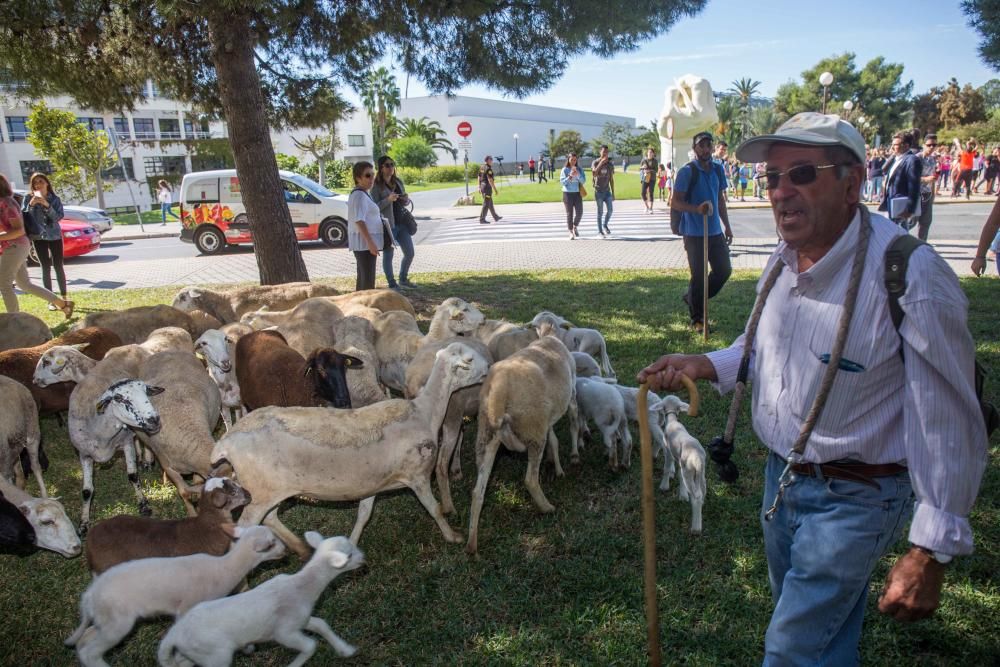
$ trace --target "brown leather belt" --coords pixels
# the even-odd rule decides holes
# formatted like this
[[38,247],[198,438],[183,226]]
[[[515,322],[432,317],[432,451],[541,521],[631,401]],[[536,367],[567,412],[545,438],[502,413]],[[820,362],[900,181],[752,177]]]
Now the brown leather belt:
[[874,478],[891,476],[907,471],[906,467],[899,464],[866,464],[858,462],[843,461],[818,464],[810,463],[795,463],[790,466],[791,472],[805,476],[816,477],[820,476],[863,483],[873,487],[880,488]]

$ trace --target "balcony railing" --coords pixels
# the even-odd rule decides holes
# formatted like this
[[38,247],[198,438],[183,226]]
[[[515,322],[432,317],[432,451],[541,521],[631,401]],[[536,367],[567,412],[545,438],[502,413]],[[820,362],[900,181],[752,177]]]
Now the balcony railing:
[[136,140],[153,140],[157,139],[156,133],[153,131],[146,132],[137,130],[134,135]]
[[30,133],[27,131],[8,131],[9,141],[14,142],[21,142],[26,141]]
[[181,131],[168,131],[160,130],[160,139],[181,139]]

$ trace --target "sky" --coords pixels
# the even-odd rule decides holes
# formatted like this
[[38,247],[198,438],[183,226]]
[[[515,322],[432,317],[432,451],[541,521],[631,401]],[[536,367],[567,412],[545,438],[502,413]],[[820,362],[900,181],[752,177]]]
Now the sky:
[[[790,80],[801,81],[801,73],[824,58],[850,51],[856,54],[855,64],[859,69],[873,57],[882,56],[889,62],[904,64],[903,81],[913,80],[916,95],[956,77],[960,83],[978,86],[999,75],[981,62],[977,52],[980,36],[969,26],[957,0],[841,0],[821,3],[814,0],[769,0],[762,2],[709,0],[701,14],[678,21],[668,33],[644,44],[639,50],[604,59],[590,55],[573,58],[562,78],[550,90],[519,100],[528,103],[634,117],[641,126],[660,116],[665,88],[677,77],[691,73],[707,78],[715,90],[729,90],[733,81],[745,77],[761,81],[759,92],[772,98],[780,85]],[[455,92],[461,95],[494,99],[515,99],[481,86],[471,86]],[[411,97],[426,95],[428,91],[415,79],[410,77],[408,93]],[[402,94],[406,88],[406,75],[399,68],[395,71]]]

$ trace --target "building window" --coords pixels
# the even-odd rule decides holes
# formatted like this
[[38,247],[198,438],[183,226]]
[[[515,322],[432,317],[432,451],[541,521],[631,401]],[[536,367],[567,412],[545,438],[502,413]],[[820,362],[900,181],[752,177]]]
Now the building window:
[[186,173],[185,164],[185,160],[183,156],[158,156],[144,158],[145,177],[161,176],[162,175],[179,176]]
[[124,176],[121,167],[117,164],[110,168],[102,171],[102,177],[107,181],[114,181],[123,182],[126,174],[129,180],[136,180],[134,172],[133,159],[128,157],[123,157],[122,161],[124,165]]
[[9,116],[5,118],[9,138],[11,142],[26,141],[29,133],[27,125],[28,117],[22,116]]
[[32,174],[38,172],[48,175],[52,172],[51,162],[45,160],[30,160],[26,161],[20,161],[19,165],[22,177],[22,181],[26,187],[30,187],[29,181]]
[[130,139],[131,136],[129,126],[128,119],[124,117],[115,117],[113,120],[113,126],[116,132],[121,135],[126,139]]
[[101,117],[77,117],[77,122],[83,125],[92,131],[104,131],[104,119]]
[[197,122],[197,126],[191,119],[185,119],[184,124],[185,136],[189,139],[205,139],[210,138],[210,134],[208,122],[203,120]]
[[154,120],[151,118],[141,118],[135,117],[133,121],[135,132],[135,138],[138,140],[150,140],[156,138],[154,127]]
[[160,97],[160,91],[154,81],[150,81],[150,98],[155,99]]
[[180,122],[176,119],[169,119],[161,118],[159,121],[160,139],[180,139]]
[[348,135],[348,147],[361,147],[365,146],[365,135]]

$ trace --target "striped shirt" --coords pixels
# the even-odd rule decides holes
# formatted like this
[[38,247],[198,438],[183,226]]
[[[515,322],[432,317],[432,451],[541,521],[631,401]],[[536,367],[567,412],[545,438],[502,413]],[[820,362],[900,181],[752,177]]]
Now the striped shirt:
[[[907,291],[899,301],[905,315],[898,337],[892,323],[884,281],[884,254],[891,240],[904,232],[883,216],[872,213],[873,228],[858,300],[842,358],[864,367],[856,372],[838,371],[823,413],[807,444],[803,458],[814,464],[848,458],[871,464],[898,463],[908,466],[917,501],[909,536],[911,543],[951,555],[972,553],[972,535],[967,516],[977,494],[986,463],[987,438],[974,387],[974,344],[966,325],[967,300],[952,269],[928,246],[920,246],[909,259]],[[860,227],[860,211],[837,242],[819,262],[799,274],[796,251],[780,242],[758,284],[757,291],[779,256],[787,264],[769,296],[760,321],[751,364],[753,428],[760,439],[779,456],[787,459],[817,392],[826,367],[819,357],[831,352],[841,315]],[[717,388],[724,393],[734,388],[744,340],[742,334],[729,348],[707,354],[718,374]],[[905,365],[897,352],[902,336]]]

